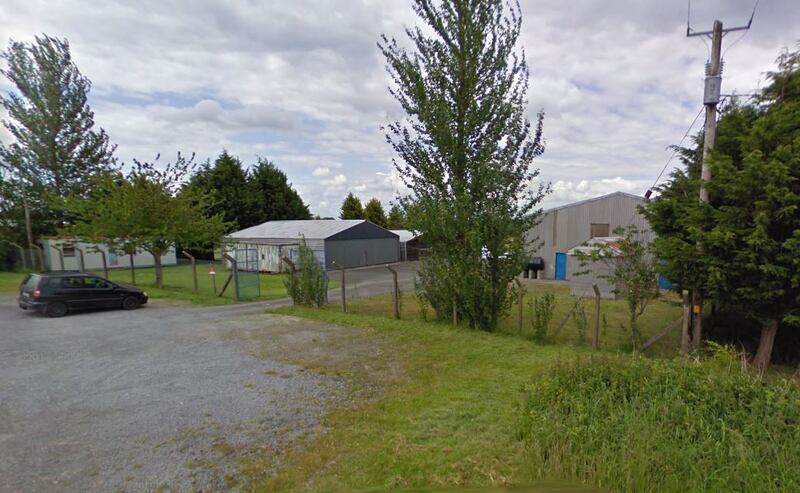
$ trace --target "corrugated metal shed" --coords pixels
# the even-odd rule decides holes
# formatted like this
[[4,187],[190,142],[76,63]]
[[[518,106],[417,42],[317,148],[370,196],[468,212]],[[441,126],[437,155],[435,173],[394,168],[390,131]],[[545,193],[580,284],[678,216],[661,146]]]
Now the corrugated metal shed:
[[530,256],[543,258],[546,265],[542,274],[544,278],[569,280],[572,270],[569,265],[568,250],[594,237],[608,236],[619,226],[635,225],[643,234],[644,239],[649,240],[652,236],[649,225],[646,220],[638,211],[638,207],[645,203],[645,198],[623,192],[616,192],[609,194],[550,209],[544,212],[540,223],[529,232],[526,237],[529,247]]
[[402,229],[398,229],[396,230],[389,230],[394,234],[398,235],[400,243],[404,243],[409,241],[417,236],[414,232],[408,230]]
[[288,220],[284,221],[270,221],[231,234],[226,237],[228,250],[246,247],[250,248],[257,247],[259,254],[259,270],[269,272],[279,272],[285,270],[285,264],[281,260],[284,255],[293,259],[297,258],[297,248],[303,238],[322,266],[327,269],[342,266],[349,268],[371,265],[397,262],[399,257],[399,248],[398,235],[365,220]]

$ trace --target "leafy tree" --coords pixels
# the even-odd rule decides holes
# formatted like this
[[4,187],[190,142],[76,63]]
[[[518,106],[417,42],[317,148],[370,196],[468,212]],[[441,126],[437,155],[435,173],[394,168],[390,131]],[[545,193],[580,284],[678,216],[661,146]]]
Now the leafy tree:
[[67,41],[44,35],[35,38],[35,43],[11,42],[9,48],[0,55],[8,67],[0,72],[13,84],[15,90],[0,98],[0,102],[10,117],[2,122],[15,140],[11,145],[0,145],[0,158],[14,177],[15,185],[25,189],[24,194],[30,205],[41,207],[34,213],[48,219],[37,225],[38,233],[52,233],[69,219],[62,214],[60,201],[69,195],[86,193],[87,185],[95,173],[105,171],[114,166],[113,149],[104,130],[94,130],[94,114],[86,101],[92,84],[80,72],[72,59]]
[[350,192],[343,202],[340,214],[340,219],[364,219],[364,213],[360,199]]
[[195,190],[191,193],[177,193],[184,179],[193,167],[193,159],[185,159],[179,154],[176,162],[163,167],[151,163],[134,161],[133,169],[124,177],[120,172],[108,173],[95,177],[88,197],[75,195],[67,202],[76,219],[75,225],[65,229],[64,233],[95,242],[101,241],[118,250],[129,252],[140,249],[153,255],[157,287],[163,287],[161,257],[178,242],[185,248],[205,247],[218,242],[229,226],[223,220],[221,214],[209,215],[209,209],[214,205],[212,195]]
[[778,59],[778,71],[767,74],[770,82],[757,101],[758,107],[742,110],[755,114],[745,133],[734,141],[730,149],[717,148],[712,157],[713,180],[709,183],[713,227],[707,237],[709,264],[709,286],[722,304],[743,309],[746,315],[762,323],[759,346],[753,364],[764,370],[770,363],[775,337],[780,325],[800,327],[800,50],[782,54]]
[[406,229],[406,218],[404,212],[398,204],[392,204],[387,219],[388,229]]
[[410,51],[384,36],[379,44],[394,82],[390,91],[408,115],[408,123],[394,122],[387,126],[387,139],[400,157],[394,164],[411,194],[399,200],[408,213],[408,227],[423,234],[429,252],[421,262],[418,287],[440,318],[450,317],[454,310],[471,326],[493,331],[501,315],[510,308],[514,288],[509,285],[521,266],[525,244],[524,235],[537,220],[536,207],[547,190],[529,185],[539,172],[531,167],[534,158],[543,152],[542,128],[543,114],[539,114],[534,129],[524,115],[529,71],[523,54],[516,49],[521,27],[520,4],[507,5],[501,0],[456,0],[452,1],[414,0],[414,10],[425,26],[406,30],[414,50]]
[[289,295],[295,304],[320,307],[327,303],[327,295],[329,280],[326,272],[314,254],[312,249],[308,247],[304,238],[302,238],[299,247],[299,269],[295,270],[298,266],[290,264],[284,279],[284,284]]
[[364,207],[363,214],[363,218],[379,226],[384,227],[388,227],[388,221],[380,201],[378,198],[373,198],[368,201]]
[[[652,255],[652,246],[641,239],[640,232],[635,225],[615,228],[613,234],[621,238],[612,244],[604,242],[596,242],[584,250],[578,249],[576,253],[581,265],[585,267],[592,263],[604,264],[608,273],[597,276],[605,279],[613,286],[615,294],[621,295],[625,301],[628,309],[632,343],[635,350],[642,342],[638,321],[651,301],[660,296],[657,279],[656,257]],[[587,270],[578,274],[589,273]]]
[[311,215],[307,206],[288,181],[286,174],[270,161],[263,159],[259,159],[258,163],[252,170],[249,177],[249,188],[254,200],[254,217],[251,225],[273,220],[310,219]]
[[256,223],[254,196],[248,192],[249,188],[248,177],[239,159],[224,150],[212,164],[208,163],[202,166],[190,179],[185,188],[185,193],[197,193],[212,194],[214,198],[214,205],[207,210],[210,215],[221,215],[224,221],[230,224],[232,229],[248,227]]

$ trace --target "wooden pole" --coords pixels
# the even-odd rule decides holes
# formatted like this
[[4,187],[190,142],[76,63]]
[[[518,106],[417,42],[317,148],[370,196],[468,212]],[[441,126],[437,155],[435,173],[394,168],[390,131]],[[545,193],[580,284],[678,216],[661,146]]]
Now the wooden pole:
[[593,330],[592,339],[592,345],[593,349],[598,349],[599,347],[600,326],[601,310],[601,297],[600,292],[597,285],[593,285],[593,290],[595,294],[595,313]]
[[23,268],[26,272],[28,270],[27,261],[25,254],[24,248],[20,245],[12,242],[10,244],[18,249],[19,249],[22,261],[23,267]]
[[517,324],[518,332],[521,336],[522,333],[523,325],[524,301],[525,292],[520,289],[518,300],[518,317]]
[[196,266],[196,258],[184,250],[181,252],[191,260],[192,271],[193,281],[193,292],[197,293],[198,289],[198,280]]
[[[233,297],[235,303],[238,303],[239,299],[238,271],[237,261],[232,257],[228,253],[223,254],[223,258],[227,260],[231,263],[232,268],[230,277],[228,283],[232,280],[234,284]],[[228,284],[226,281],[226,286]]]
[[60,270],[64,272],[64,262],[63,251],[61,248],[51,245],[52,249],[56,250],[59,256],[60,266]]
[[135,268],[134,257],[134,253],[129,253],[130,266],[131,278],[132,285],[136,286]]
[[76,247],[75,246],[75,250],[78,251],[79,255],[79,262],[80,260],[79,267],[79,271],[81,272],[85,272],[85,262],[84,253],[83,249]]
[[105,251],[99,248],[95,249],[101,256],[104,273],[104,277],[107,279],[109,278],[109,274],[108,269],[106,253]]
[[332,261],[332,265],[337,268],[341,270],[341,296],[342,312],[345,313],[347,312],[346,295],[346,287],[345,270],[343,266],[340,266],[335,260]]
[[691,313],[691,308],[690,295],[688,290],[682,290],[683,306],[682,327],[681,338],[681,352],[683,355],[687,355],[689,350],[690,337],[689,330],[692,314]]
[[454,326],[458,326],[458,318],[457,307],[454,299],[453,306],[453,324]]
[[393,279],[393,296],[394,318],[399,320],[400,318],[399,293],[397,271],[388,265],[385,267],[392,273]]
[[[43,251],[41,247],[40,247],[34,243],[33,248],[37,251],[39,263],[42,272],[46,270],[46,266],[45,265]],[[33,260],[31,263],[33,264]]]

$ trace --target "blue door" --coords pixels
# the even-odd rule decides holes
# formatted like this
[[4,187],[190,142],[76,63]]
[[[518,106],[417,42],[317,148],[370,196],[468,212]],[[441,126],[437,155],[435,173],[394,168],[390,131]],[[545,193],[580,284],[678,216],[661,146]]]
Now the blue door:
[[566,266],[567,262],[566,253],[556,253],[555,266],[555,280],[566,280]]

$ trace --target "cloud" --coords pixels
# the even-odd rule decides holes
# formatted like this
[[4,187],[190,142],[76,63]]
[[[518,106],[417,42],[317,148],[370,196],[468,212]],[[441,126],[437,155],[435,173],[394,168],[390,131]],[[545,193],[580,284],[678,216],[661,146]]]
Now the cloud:
[[[97,123],[108,131],[122,160],[196,152],[198,160],[213,159],[224,147],[251,166],[259,156],[273,160],[285,173],[315,213],[334,216],[349,187],[366,197],[376,196],[386,203],[405,190],[391,163],[393,155],[379,126],[405,116],[386,90],[390,82],[376,44],[381,32],[404,41],[404,27],[416,24],[410,1],[355,0],[346,2],[326,0],[239,2],[160,0],[90,2],[86,0],[9,0],[0,19],[2,38],[29,41],[39,32],[69,38],[76,64],[94,82],[90,99]],[[703,68],[709,52],[700,38],[685,38],[686,5],[672,0],[576,0],[567,6],[562,0],[543,0],[534,4],[523,2],[523,31],[520,41],[530,66],[529,119],[544,109],[546,152],[535,164],[555,191],[542,205],[549,206],[619,189],[642,195],[669,158],[668,146],[677,142],[701,107]],[[749,33],[727,53],[722,93],[747,93],[759,86],[782,46],[792,46],[800,36],[800,1],[775,0],[761,5]],[[747,23],[753,0],[709,0],[692,4],[692,24],[698,29],[708,28],[718,15],[729,26]],[[735,40],[736,32],[724,38],[723,51]],[[9,89],[6,81],[0,81],[0,90]],[[3,142],[11,138],[0,129]]]

